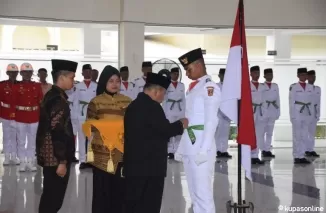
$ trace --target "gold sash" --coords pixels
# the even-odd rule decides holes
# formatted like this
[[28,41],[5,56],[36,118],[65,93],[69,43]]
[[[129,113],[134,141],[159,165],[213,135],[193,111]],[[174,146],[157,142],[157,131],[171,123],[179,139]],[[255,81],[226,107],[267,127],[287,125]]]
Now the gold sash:
[[[116,149],[123,153],[124,151],[124,126],[123,117],[113,117],[115,118],[96,120],[87,120],[82,126],[85,136],[91,139],[92,135],[92,128],[96,128],[98,130],[101,137],[103,141],[103,145],[109,149],[110,153],[110,158],[108,162],[107,169],[107,171],[112,172],[114,171],[112,156],[111,154],[114,149]],[[87,156],[88,158],[88,162],[93,162],[94,160],[94,155],[91,144],[91,140],[88,146],[88,151]]]

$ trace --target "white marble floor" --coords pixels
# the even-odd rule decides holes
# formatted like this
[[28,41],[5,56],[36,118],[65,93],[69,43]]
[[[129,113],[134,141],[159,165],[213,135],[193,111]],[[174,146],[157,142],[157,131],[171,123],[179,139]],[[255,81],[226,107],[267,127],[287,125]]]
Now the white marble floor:
[[[257,167],[253,167],[253,182],[243,181],[243,196],[246,201],[254,202],[254,213],[268,213],[287,212],[287,207],[323,207],[324,211],[304,211],[307,212],[326,212],[326,148],[318,148],[317,151],[321,154],[321,158],[314,160],[313,164],[305,166],[294,166],[292,158],[292,149],[283,148],[281,149],[275,149],[276,159],[263,166]],[[42,174],[40,169],[35,173],[19,173],[16,166],[12,166],[6,167],[0,166],[1,195],[0,204],[0,213],[37,213],[39,201],[42,190]],[[188,213],[192,212],[190,198],[187,188],[187,183],[184,174],[182,164],[173,161],[169,161],[168,169],[162,205],[162,213]],[[60,213],[91,213],[92,189],[92,171],[88,170],[80,172],[77,164],[72,168],[70,181],[63,206]],[[237,201],[237,158],[235,149],[230,149],[233,155],[233,159],[226,162],[216,162],[214,185],[213,183],[216,208],[216,212],[221,213],[226,212],[226,203],[228,200]],[[0,160],[2,166],[3,157],[1,155]]]

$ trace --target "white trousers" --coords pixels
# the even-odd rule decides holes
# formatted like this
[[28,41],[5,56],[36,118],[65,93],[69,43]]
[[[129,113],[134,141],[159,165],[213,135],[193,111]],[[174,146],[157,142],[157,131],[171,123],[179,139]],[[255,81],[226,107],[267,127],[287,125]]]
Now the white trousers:
[[77,131],[78,137],[78,145],[79,159],[81,163],[85,163],[86,161],[86,146],[85,141],[86,143],[86,138],[84,134],[82,128],[82,124],[86,121],[82,120],[78,120],[78,127]]
[[270,151],[271,149],[272,140],[274,128],[275,122],[275,120],[271,118],[266,118],[268,119],[264,119],[264,132],[263,136],[264,138],[264,143],[262,149],[264,151]]
[[219,121],[217,129],[215,135],[216,147],[217,151],[223,152],[227,152],[228,147],[228,143],[230,130],[230,121],[222,118],[218,120]]
[[255,131],[257,147],[256,149],[251,151],[251,158],[259,158],[259,151],[264,149],[264,124],[263,120],[255,119],[254,124],[255,122]]
[[36,123],[24,123],[16,122],[17,132],[18,152],[18,156],[22,161],[25,157],[29,158],[33,158],[34,160],[36,148],[36,135],[38,126],[38,122]]
[[308,130],[309,132],[308,139],[305,144],[305,151],[311,152],[314,151],[315,145],[315,141],[316,131],[317,123],[318,123],[317,119],[314,119],[313,121],[309,123]]
[[78,125],[79,127],[78,123],[79,124],[77,119],[72,119],[71,121],[73,129],[73,133],[76,137],[78,130]]
[[216,153],[215,150],[209,153],[209,159],[207,162],[203,163],[198,166],[194,161],[195,156],[183,156],[184,169],[186,176],[188,185],[188,189],[190,193],[191,198],[193,207],[193,213],[215,213],[215,207],[213,193],[213,184]]
[[302,119],[295,119],[291,121],[292,123],[293,144],[293,157],[296,158],[304,158],[305,152],[305,144],[307,143],[309,136],[309,130],[308,132],[309,125],[311,121],[307,120],[305,120],[301,118]]
[[[170,138],[170,140],[168,144],[168,153],[172,153],[174,154],[178,148],[181,138],[181,135],[180,135]],[[170,122],[171,123],[175,122],[176,121],[181,119],[183,117],[181,116],[169,116],[168,114],[167,118]]]
[[5,155],[8,154],[17,153],[17,138],[16,127],[16,123],[14,120],[10,120],[2,119],[1,117],[3,136],[3,151]]

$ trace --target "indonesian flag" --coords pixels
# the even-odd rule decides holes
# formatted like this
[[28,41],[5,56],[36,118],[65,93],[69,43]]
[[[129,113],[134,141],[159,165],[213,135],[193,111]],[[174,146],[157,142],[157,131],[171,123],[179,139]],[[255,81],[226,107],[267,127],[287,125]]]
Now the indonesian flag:
[[[246,173],[246,177],[251,181],[251,150],[256,149],[256,140],[253,115],[251,91],[250,84],[248,62],[245,30],[244,17],[243,2],[240,0],[234,27],[229,55],[228,58],[222,91],[222,99],[220,107],[220,111],[231,120],[238,125],[238,131],[237,142],[241,146],[242,156],[241,161]],[[237,103],[240,99],[240,104]]]

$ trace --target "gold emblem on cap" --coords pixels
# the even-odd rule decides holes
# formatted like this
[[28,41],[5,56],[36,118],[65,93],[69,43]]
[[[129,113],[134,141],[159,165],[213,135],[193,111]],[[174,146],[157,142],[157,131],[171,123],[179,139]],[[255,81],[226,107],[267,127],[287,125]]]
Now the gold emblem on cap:
[[188,64],[188,60],[186,56],[185,58],[181,59],[181,60],[184,64]]

